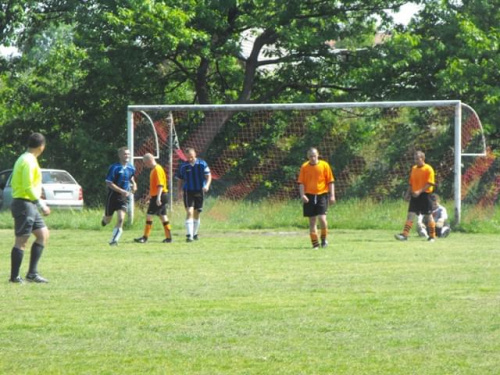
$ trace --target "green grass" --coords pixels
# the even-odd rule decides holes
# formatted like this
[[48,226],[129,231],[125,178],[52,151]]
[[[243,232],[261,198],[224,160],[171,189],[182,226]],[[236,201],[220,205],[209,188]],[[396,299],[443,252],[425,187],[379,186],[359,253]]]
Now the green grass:
[[[41,271],[51,282],[47,285],[12,285],[7,283],[13,230],[0,230],[0,247],[4,249],[0,267],[0,374],[350,374],[500,374],[500,235],[454,233],[448,238],[431,244],[414,236],[406,243],[394,241],[394,230],[358,230],[336,229],[331,231],[329,248],[318,251],[311,250],[306,229],[249,231],[236,228],[208,229],[216,223],[207,213],[201,231],[202,241],[185,244],[181,222],[176,224],[173,244],[161,244],[162,235],[157,224],[150,243],[143,245],[133,243],[132,238],[140,234],[142,224],[126,230],[118,247],[108,247],[110,228],[95,230],[52,230],[50,242],[40,264]],[[25,273],[28,261],[27,256],[22,268]]]

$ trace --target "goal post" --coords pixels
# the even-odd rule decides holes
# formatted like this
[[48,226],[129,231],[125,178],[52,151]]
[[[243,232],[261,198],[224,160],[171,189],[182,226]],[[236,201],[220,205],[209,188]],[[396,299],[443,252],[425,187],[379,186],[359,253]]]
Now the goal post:
[[[479,118],[473,109],[458,100],[437,101],[408,101],[374,102],[207,105],[131,105],[127,107],[128,143],[134,163],[149,151],[167,171],[171,202],[174,194],[173,175],[182,155],[183,147],[193,147],[210,165],[214,176],[213,191],[217,197],[231,199],[297,199],[296,174],[307,148],[313,146],[331,163],[336,177],[336,190],[340,199],[368,198],[380,201],[388,199],[399,199],[406,188],[414,151],[421,149],[426,153],[428,162],[435,168],[438,182],[438,192],[454,202],[454,217],[456,224],[461,222],[462,202],[468,198],[463,190],[463,182],[467,183],[467,193],[483,194],[477,186],[478,173],[471,173],[471,180],[463,181],[463,170],[474,164],[475,160],[488,157],[484,133]],[[143,188],[135,196],[140,202],[144,195]],[[142,163],[136,163],[138,174],[142,174]],[[133,210],[128,217],[133,221]]]
[[[166,167],[168,176],[168,188],[171,202],[173,199],[173,184],[172,179],[173,173],[172,154],[166,150],[172,150],[173,138],[173,130],[168,130],[168,138],[158,131],[157,124],[147,112],[142,110],[136,111],[127,110],[127,145],[131,153],[131,164],[135,166],[140,175],[144,166],[140,163],[136,164],[136,160],[141,160],[146,153],[151,153],[158,162],[160,159],[160,154],[167,157],[167,164],[162,166]],[[131,194],[128,209],[128,219],[129,223],[133,223],[134,219],[135,203],[135,197]],[[134,131],[138,124],[142,122],[142,132]],[[165,120],[170,122],[173,121],[170,113]],[[144,189],[138,193],[144,195]],[[141,182],[142,187],[148,186]],[[136,149],[136,144],[139,147]]]

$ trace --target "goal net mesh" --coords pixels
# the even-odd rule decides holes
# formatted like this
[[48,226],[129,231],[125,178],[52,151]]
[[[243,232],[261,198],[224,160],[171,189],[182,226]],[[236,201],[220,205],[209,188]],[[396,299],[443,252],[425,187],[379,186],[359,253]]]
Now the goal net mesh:
[[[159,162],[167,171],[171,159],[174,173],[186,147],[193,147],[201,158],[205,159],[211,168],[213,179],[210,195],[219,199],[256,201],[266,199],[277,201],[298,199],[297,177],[300,166],[306,160],[306,150],[316,146],[322,158],[330,163],[334,173],[337,200],[358,199],[369,199],[377,201],[400,199],[407,188],[410,169],[414,162],[414,152],[419,149],[425,152],[427,161],[436,171],[437,192],[444,201],[454,199],[454,106],[428,106],[430,107],[348,108],[236,110],[226,109],[161,111],[157,110],[148,112],[148,117],[139,111],[133,113],[134,158],[139,158],[147,152],[159,155]],[[497,202],[500,184],[498,173],[499,162],[488,149],[485,156],[471,156],[462,158],[462,201],[464,205],[492,206]],[[462,152],[466,154],[485,153],[481,122],[474,111],[465,106],[462,110]],[[147,196],[148,177],[140,175],[144,173],[142,163],[136,163],[139,185],[139,201]],[[157,151],[156,138],[160,147]]]

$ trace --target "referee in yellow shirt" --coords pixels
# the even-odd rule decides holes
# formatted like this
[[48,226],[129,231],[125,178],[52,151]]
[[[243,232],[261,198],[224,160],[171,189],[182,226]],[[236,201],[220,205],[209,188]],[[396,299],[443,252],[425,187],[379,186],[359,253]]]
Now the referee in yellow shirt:
[[11,209],[15,224],[15,244],[11,252],[11,272],[10,283],[23,283],[23,279],[19,276],[24,254],[30,235],[34,234],[36,238],[31,247],[29,269],[26,277],[27,281],[47,284],[48,280],[39,275],[37,267],[49,235],[49,231],[38,210],[39,208],[45,216],[50,214],[50,208],[40,199],[42,188],[42,175],[37,158],[43,153],[46,144],[45,137],[39,133],[33,133],[28,140],[28,150],[17,159],[13,169],[11,181],[13,200]]

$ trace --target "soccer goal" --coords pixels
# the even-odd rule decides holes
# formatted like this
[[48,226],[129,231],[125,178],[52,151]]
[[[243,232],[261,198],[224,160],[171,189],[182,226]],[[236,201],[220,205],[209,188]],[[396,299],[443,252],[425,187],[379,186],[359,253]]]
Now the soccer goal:
[[[153,154],[168,173],[170,198],[176,193],[172,179],[185,147],[193,147],[210,166],[213,174],[212,195],[219,199],[242,200],[283,200],[298,199],[297,174],[300,166],[306,159],[306,150],[313,146],[318,148],[321,156],[331,164],[336,178],[335,184],[337,199],[369,199],[379,201],[400,199],[406,189],[415,150],[426,152],[426,161],[433,166],[436,172],[438,194],[444,199],[454,201],[455,223],[461,222],[462,203],[496,202],[498,194],[498,181],[490,183],[496,161],[492,153],[488,151],[480,119],[471,107],[456,100],[439,101],[364,102],[344,103],[225,105],[129,105],[128,110],[128,144],[135,162],[148,152]],[[139,185],[136,197],[139,202],[147,195],[147,175],[141,178],[143,163],[136,163]]]

